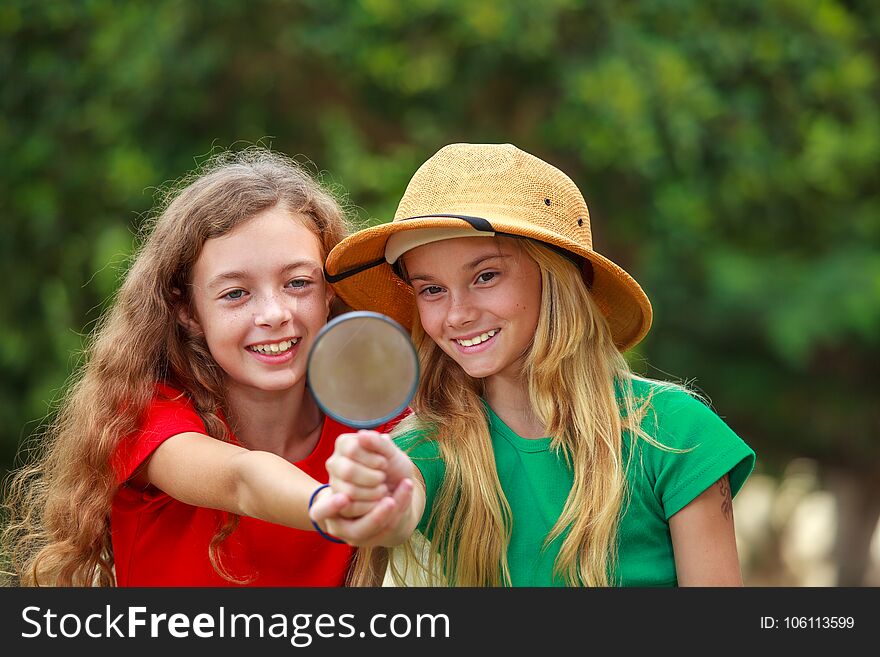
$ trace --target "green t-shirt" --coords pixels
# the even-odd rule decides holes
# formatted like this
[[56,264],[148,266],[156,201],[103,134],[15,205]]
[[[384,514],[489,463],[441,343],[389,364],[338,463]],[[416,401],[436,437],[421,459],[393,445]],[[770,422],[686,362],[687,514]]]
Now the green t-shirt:
[[[668,520],[724,475],[729,473],[732,496],[738,492],[754,467],[755,453],[706,405],[681,390],[656,388],[641,428],[664,446],[692,450],[682,453],[661,449],[638,439],[627,473],[628,500],[623,504],[618,532],[618,562],[614,580],[622,586],[676,586],[677,580]],[[498,477],[512,512],[513,524],[508,556],[513,586],[562,586],[562,580],[553,577],[553,565],[564,537],[559,537],[544,550],[544,541],[560,514],[573,481],[571,469],[550,448],[551,438],[526,439],[517,435],[486,405]],[[417,465],[426,483],[426,507],[418,528],[431,540],[427,521],[445,472],[438,444],[422,435],[413,432],[395,439]],[[633,381],[635,399],[645,398],[654,384]],[[632,441],[628,433],[624,438],[623,457],[626,464]]]

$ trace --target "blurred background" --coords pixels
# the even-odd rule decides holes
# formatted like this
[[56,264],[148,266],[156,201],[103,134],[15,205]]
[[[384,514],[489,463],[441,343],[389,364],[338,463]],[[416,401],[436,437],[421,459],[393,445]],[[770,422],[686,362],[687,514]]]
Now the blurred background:
[[0,476],[12,469],[19,448],[50,416],[91,330],[124,274],[137,231],[157,199],[157,190],[195,167],[215,150],[260,144],[312,163],[341,194],[360,223],[388,221],[413,171],[442,145],[452,142],[510,142],[560,167],[580,186],[591,210],[595,246],[635,276],[655,304],[655,327],[629,360],[640,374],[691,383],[758,453],[758,467],[734,502],[738,541],[747,586],[880,586],[880,167],[880,5],[870,0],[645,0],[641,1],[511,0],[272,0],[195,2],[7,1],[0,4],[0,272],[4,287],[0,316]]

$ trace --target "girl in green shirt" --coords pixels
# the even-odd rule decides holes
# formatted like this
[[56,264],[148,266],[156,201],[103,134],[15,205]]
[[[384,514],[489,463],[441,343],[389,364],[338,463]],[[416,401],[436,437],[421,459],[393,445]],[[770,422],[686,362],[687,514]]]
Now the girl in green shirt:
[[[705,405],[674,384],[646,380],[631,374],[622,353],[637,344],[651,327],[652,308],[642,289],[624,270],[592,249],[589,212],[577,186],[557,168],[510,145],[452,144],[435,153],[414,175],[391,223],[363,230],[343,241],[327,256],[326,275],[344,301],[353,308],[380,311],[411,327],[423,372],[412,407],[414,412],[395,432],[395,439],[369,431],[341,436],[327,465],[331,487],[315,496],[311,516],[326,531],[362,547],[389,547],[407,543],[416,529],[431,541],[426,560],[410,548],[390,569],[398,584],[412,578],[414,568],[428,584],[447,583],[458,586],[637,585],[741,585],[731,502],[753,467],[755,454]],[[354,584],[379,584],[388,557],[384,550],[360,550]]]

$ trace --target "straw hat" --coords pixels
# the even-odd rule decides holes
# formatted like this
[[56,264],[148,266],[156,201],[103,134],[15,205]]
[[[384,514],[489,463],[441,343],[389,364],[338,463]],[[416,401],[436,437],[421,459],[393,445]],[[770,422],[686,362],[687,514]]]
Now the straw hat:
[[553,166],[509,144],[451,144],[441,149],[421,166],[410,181],[392,222],[364,229],[341,241],[328,255],[324,274],[342,300],[355,309],[382,312],[409,328],[413,319],[414,297],[412,288],[397,276],[392,265],[404,252],[426,243],[454,237],[508,235],[531,238],[571,255],[582,265],[585,282],[609,324],[616,345],[622,352],[638,343],[649,330],[653,316],[650,302],[638,283],[619,266],[593,250],[589,212],[581,193],[569,177]]

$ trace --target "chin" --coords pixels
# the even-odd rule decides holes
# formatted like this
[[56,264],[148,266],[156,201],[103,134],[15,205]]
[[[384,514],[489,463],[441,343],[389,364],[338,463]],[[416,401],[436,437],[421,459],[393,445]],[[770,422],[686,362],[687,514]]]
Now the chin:
[[270,380],[255,381],[253,385],[259,389],[268,392],[280,392],[288,390],[294,387],[300,381],[301,377],[296,377],[293,376],[289,377]]
[[484,379],[497,374],[499,370],[497,368],[489,367],[471,367],[469,368],[462,366],[466,374],[472,378],[479,379]]

